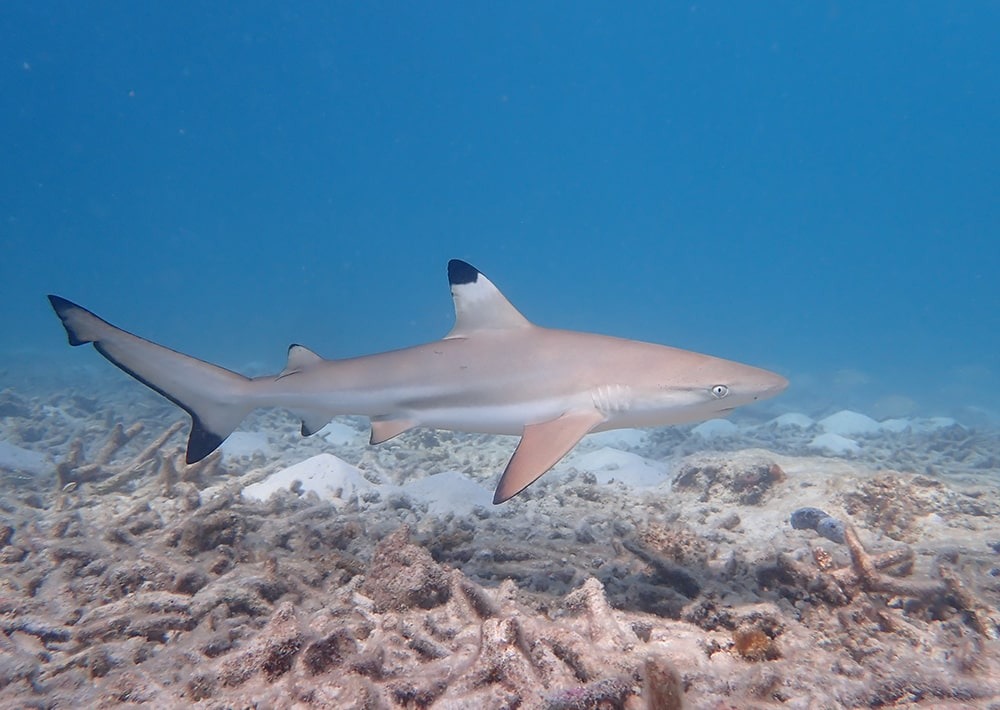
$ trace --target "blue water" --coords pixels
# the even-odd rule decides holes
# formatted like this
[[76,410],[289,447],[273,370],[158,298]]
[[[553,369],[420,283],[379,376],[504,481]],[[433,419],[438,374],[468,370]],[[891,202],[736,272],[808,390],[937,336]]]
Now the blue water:
[[892,3],[437,3],[241,2],[76,3],[9,1],[0,6],[3,164],[0,168],[0,356],[73,356],[43,296],[51,291],[76,300],[117,324],[179,349],[234,366],[256,362],[279,368],[288,342],[301,342],[333,358],[439,338],[451,325],[445,269],[449,257],[465,258],[484,271],[526,315],[542,324],[604,332],[690,348],[779,370],[793,379],[787,397],[830,389],[830,407],[863,393],[906,395],[932,414],[972,405],[996,409],[1000,388],[1000,55],[995,41],[1000,5],[986,2]]

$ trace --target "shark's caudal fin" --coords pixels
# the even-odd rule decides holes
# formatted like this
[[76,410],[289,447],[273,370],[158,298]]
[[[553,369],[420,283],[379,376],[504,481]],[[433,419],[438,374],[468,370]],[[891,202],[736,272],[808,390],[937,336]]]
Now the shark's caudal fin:
[[185,458],[189,464],[196,462],[213,452],[239,424],[250,410],[246,397],[251,381],[247,378],[225,369],[182,354],[146,340],[113,326],[89,311],[59,296],[49,295],[49,301],[65,327],[70,344],[74,346],[92,343],[98,352],[122,370],[187,411],[193,420]]

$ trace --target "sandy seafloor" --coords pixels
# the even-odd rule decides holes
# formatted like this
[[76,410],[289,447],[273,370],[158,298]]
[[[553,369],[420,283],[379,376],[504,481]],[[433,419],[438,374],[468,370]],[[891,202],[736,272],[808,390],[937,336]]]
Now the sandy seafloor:
[[[782,400],[742,411],[731,423],[597,434],[522,495],[499,507],[488,502],[516,439],[419,430],[370,448],[363,418],[342,418],[318,436],[303,440],[292,416],[279,412],[255,413],[217,456],[191,469],[180,463],[188,425],[183,413],[118,374],[79,370],[53,378],[8,369],[0,383],[0,706],[24,708],[139,707],[267,708],[687,708],[1000,707],[1000,431],[995,423],[911,418],[878,423],[829,405],[794,416]],[[843,523],[843,542],[790,526],[791,512],[811,505]],[[279,485],[273,475],[308,459]]]

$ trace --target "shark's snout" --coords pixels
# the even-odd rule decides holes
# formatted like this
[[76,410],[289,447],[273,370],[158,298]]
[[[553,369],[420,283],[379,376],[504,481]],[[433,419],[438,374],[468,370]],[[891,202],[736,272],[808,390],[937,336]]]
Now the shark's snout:
[[789,386],[789,381],[784,377],[775,373],[765,372],[766,376],[761,378],[758,384],[758,390],[754,397],[755,400],[767,399],[776,396],[785,390]]

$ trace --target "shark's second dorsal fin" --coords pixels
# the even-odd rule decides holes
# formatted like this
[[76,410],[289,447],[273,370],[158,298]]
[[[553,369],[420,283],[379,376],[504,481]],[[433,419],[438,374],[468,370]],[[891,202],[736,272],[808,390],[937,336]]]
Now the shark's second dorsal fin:
[[455,307],[456,319],[455,326],[445,338],[456,338],[465,337],[478,330],[494,330],[526,327],[532,325],[480,271],[464,261],[453,259],[448,263],[448,275]]
[[320,356],[302,345],[293,344],[289,346],[287,363],[285,369],[278,375],[277,380],[298,372],[324,360]]

